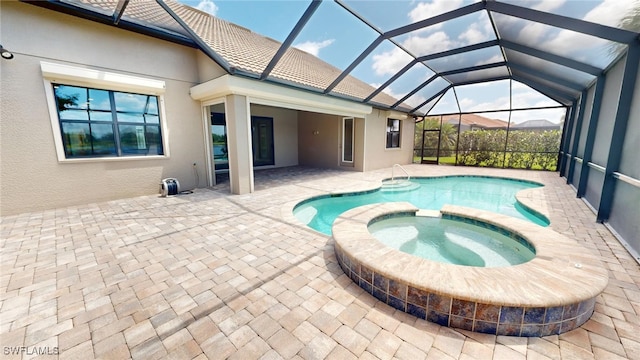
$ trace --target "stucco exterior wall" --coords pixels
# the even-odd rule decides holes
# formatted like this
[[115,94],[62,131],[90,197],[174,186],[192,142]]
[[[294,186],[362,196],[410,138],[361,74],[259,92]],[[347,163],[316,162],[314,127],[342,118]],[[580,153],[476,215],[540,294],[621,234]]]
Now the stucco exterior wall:
[[298,165],[298,111],[289,109],[267,106],[256,104],[251,104],[251,115],[269,117],[273,118],[274,144],[274,149],[275,165],[270,167],[281,167],[294,166]]
[[211,59],[207,55],[200,51],[196,51],[196,57],[198,73],[199,81],[201,83],[217,78],[226,74],[226,72]]
[[365,133],[366,138],[365,159],[364,161],[365,165],[364,170],[367,171],[390,167],[397,163],[402,165],[412,163],[414,128],[414,122],[412,118],[401,119],[402,125],[400,137],[401,147],[388,149],[386,147],[386,127],[388,118],[393,118],[397,119],[398,117],[384,110],[374,109],[371,114],[367,115],[365,118],[366,129]]
[[339,135],[340,124],[342,117],[338,116],[301,111],[298,115],[298,160],[300,165],[324,168],[339,168]]
[[352,167],[340,166],[340,149],[342,116],[329,115],[307,112],[300,112],[298,125],[299,161],[300,165],[328,168],[352,169],[356,171],[369,171],[382,168],[390,167],[397,163],[402,164],[412,163],[414,128],[413,119],[402,119],[401,142],[401,148],[386,149],[386,127],[388,118],[397,118],[397,114],[391,114],[387,111],[375,109],[364,118],[355,118],[354,137],[354,162]]
[[365,161],[365,145],[366,123],[364,118],[355,118],[354,121],[354,170],[359,171],[364,171]]
[[[189,88],[199,81],[196,56],[197,50],[18,2],[3,2],[1,16],[2,45],[14,53],[14,60],[2,60],[0,88],[1,92],[1,190],[0,213],[4,215],[141,195],[158,193],[161,178],[174,177],[179,179],[182,190],[196,187],[193,163],[199,171],[200,187],[205,185],[204,167],[205,159],[203,128],[200,104],[189,97]],[[78,163],[58,163],[40,65],[41,61],[63,64],[165,81],[166,87],[164,102],[166,127],[162,129],[170,150],[170,157],[138,160],[117,159],[113,161],[100,160]]]

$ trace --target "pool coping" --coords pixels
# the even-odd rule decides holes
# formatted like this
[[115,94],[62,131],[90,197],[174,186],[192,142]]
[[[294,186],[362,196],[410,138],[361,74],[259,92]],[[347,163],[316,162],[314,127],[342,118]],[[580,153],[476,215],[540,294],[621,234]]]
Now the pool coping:
[[[575,241],[551,229],[505,215],[461,206],[445,205],[439,213],[472,219],[509,230],[531,243],[537,252],[535,258],[525,263],[507,267],[485,268],[446,264],[413,256],[386,246],[372,236],[367,227],[373,219],[400,213],[415,214],[419,209],[407,202],[398,202],[362,206],[343,213],[335,221],[332,229],[337,258],[345,273],[380,300],[384,301],[390,305],[439,324],[501,335],[538,336],[561,333],[573,329],[585,322],[592,314],[596,298],[608,284],[608,273],[598,256]],[[494,310],[500,318],[493,323],[487,325],[473,314],[462,314],[453,310],[456,304],[463,303],[476,309],[481,305]],[[554,309],[560,312],[559,319],[546,319],[541,323],[524,323],[527,311],[532,309],[545,309],[542,316]],[[414,304],[422,300],[411,301],[411,290],[420,295],[437,298],[439,302],[435,308],[425,304]],[[502,312],[515,312],[522,317],[511,322],[502,323]],[[395,294],[390,284],[397,286],[402,283],[404,294]],[[448,301],[448,308],[442,301]]]

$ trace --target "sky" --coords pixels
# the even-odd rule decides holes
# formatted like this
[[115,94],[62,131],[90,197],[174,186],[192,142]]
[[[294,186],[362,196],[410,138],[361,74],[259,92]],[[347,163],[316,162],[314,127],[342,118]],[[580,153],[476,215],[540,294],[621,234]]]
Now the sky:
[[[459,18],[401,35],[392,39],[405,50],[386,40],[379,46],[352,71],[351,75],[376,87],[386,81],[415,57],[426,55],[496,38],[494,30],[485,11],[480,11]],[[324,0],[292,45],[311,54],[343,70],[380,34],[333,1]],[[309,0],[177,0],[186,4],[279,41],[284,41],[310,3]],[[547,51],[553,46],[557,54],[604,68],[613,58],[610,42],[589,36],[496,13],[494,19],[502,37],[508,40],[523,42],[532,47]],[[498,81],[491,83],[455,87],[456,92],[449,90],[429,113],[451,113],[460,110],[465,112],[498,109],[521,108],[559,105],[554,101],[516,81]],[[393,0],[342,0],[346,5],[357,12],[378,30],[384,32],[450,11],[477,1],[469,0]],[[640,5],[640,0],[502,0],[504,2],[616,27],[622,16],[634,6]],[[444,71],[456,68],[504,61],[499,49],[495,47],[427,63],[428,67],[419,63],[383,91],[399,99],[434,75],[433,70]],[[433,83],[404,102],[417,107],[434,93],[449,85],[445,80]],[[534,112],[536,116],[540,116],[558,123],[565,115],[564,108]],[[511,121],[522,121],[534,115],[513,111]],[[591,78],[578,73],[581,81],[589,83]],[[504,119],[506,113],[493,113],[494,117]],[[563,72],[566,77],[570,70],[564,68]],[[510,85],[514,96],[509,98]]]

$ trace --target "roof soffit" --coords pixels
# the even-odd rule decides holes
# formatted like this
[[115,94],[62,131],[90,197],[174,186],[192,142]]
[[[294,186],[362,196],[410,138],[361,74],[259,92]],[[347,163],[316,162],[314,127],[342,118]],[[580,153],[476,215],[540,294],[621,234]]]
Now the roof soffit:
[[305,92],[289,87],[282,86],[231,75],[223,76],[195,86],[190,89],[191,97],[195,100],[204,101],[229,95],[242,95],[251,98],[250,102],[282,107],[299,110],[319,112],[348,116],[363,116],[372,112],[372,107],[364,104],[354,104],[353,102],[333,97],[328,97],[318,93]]

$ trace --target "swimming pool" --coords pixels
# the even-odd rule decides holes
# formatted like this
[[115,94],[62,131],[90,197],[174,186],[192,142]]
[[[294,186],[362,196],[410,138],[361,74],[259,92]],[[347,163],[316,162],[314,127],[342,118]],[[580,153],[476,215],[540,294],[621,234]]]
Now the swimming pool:
[[543,186],[541,184],[529,181],[495,177],[473,176],[445,176],[443,177],[429,177],[411,178],[411,182],[420,186],[408,186],[404,192],[401,188],[393,188],[386,191],[384,187],[377,190],[353,193],[325,195],[308,199],[295,206],[294,214],[297,219],[317,231],[330,235],[333,222],[342,213],[353,208],[369,204],[393,202],[408,202],[421,209],[438,210],[445,204],[459,205],[503,214],[530,221],[539,225],[546,226],[550,223],[544,216],[520,204],[514,196],[521,190]]

